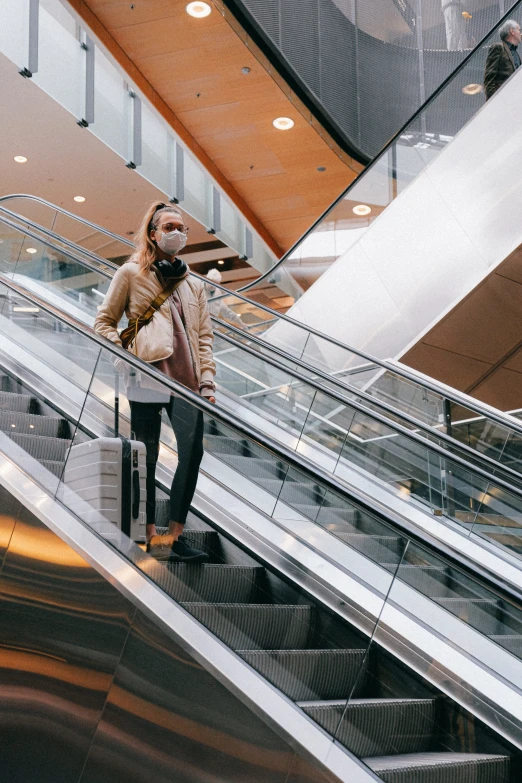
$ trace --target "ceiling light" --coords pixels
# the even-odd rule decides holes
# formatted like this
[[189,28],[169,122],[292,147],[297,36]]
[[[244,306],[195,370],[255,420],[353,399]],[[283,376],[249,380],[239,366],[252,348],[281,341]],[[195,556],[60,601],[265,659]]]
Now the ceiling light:
[[251,67],[246,66],[242,67],[241,72],[246,75],[250,73],[251,69],[249,68]]
[[326,167],[324,166],[318,166],[317,169],[318,172],[322,172],[326,171]]
[[20,163],[25,163],[27,162],[27,158],[26,157],[21,155],[18,155],[14,157],[15,162]]
[[482,92],[483,88],[481,84],[471,83],[473,84],[469,84],[462,88],[462,92],[467,95],[474,95],[479,93]]
[[353,207],[353,213],[359,216],[365,216],[371,213],[371,209],[372,208],[367,205],[360,204]]
[[82,203],[86,201],[85,197],[81,196],[75,196],[74,199],[75,202]]
[[224,263],[224,260],[219,260],[217,261],[218,265],[224,265],[225,261]]
[[26,252],[30,254],[34,254],[37,253],[37,249],[32,247],[28,247],[27,249],[26,247]]
[[15,306],[17,305],[13,306],[13,312],[28,313],[37,313],[40,311],[38,307],[32,306]]
[[204,18],[210,15],[211,11],[211,7],[208,3],[199,0],[189,3],[186,7],[186,12],[191,16],[197,18]]
[[273,125],[276,129],[283,130],[288,130],[292,128],[295,124],[293,120],[289,118],[285,117],[280,117],[273,120]]

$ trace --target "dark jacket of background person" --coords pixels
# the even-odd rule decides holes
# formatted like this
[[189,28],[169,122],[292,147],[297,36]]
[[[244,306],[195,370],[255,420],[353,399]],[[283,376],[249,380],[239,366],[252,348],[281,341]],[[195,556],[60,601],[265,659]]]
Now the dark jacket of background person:
[[498,89],[515,71],[515,64],[507,42],[503,41],[491,45],[486,62],[484,81],[486,100],[490,98]]

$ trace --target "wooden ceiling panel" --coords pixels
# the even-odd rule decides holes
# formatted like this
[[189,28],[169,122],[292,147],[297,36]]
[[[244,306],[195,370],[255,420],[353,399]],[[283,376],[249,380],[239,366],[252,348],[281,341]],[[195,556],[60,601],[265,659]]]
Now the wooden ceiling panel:
[[[236,181],[236,189],[240,195],[248,191],[252,203],[257,203],[265,199],[277,196],[289,198],[298,193],[308,193],[312,191],[328,198],[328,205],[339,196],[345,186],[345,176],[333,173],[329,176],[327,185],[320,185],[319,182],[325,182],[324,178],[328,176],[328,172],[319,172],[314,168],[310,168],[294,173],[290,176],[286,174],[267,177],[265,181],[253,178],[249,181]],[[220,165],[220,159],[215,161]],[[329,194],[333,194],[331,200]]]
[[112,0],[92,0],[89,4],[90,8],[112,29],[150,22],[176,16],[179,12],[171,0],[149,0],[131,3],[127,2],[123,3]]
[[[147,23],[120,28],[114,31],[119,43],[130,57],[136,62],[142,61],[147,58],[169,53],[178,53],[187,49],[202,48],[208,46],[209,48],[219,47],[219,50],[225,52],[228,48],[232,53],[237,39],[234,33],[221,17],[216,14],[212,14],[205,19],[197,20],[191,18],[184,11],[176,16],[158,20]],[[197,39],[194,38],[195,26],[197,27]]]
[[[216,7],[205,19],[194,19],[185,12],[186,0],[103,0],[69,0],[124,68],[142,91],[171,123],[186,144],[204,163],[227,195],[273,248],[288,249],[321,213],[355,177],[361,166],[339,152],[334,143],[315,129],[306,110],[289,90],[283,91],[266,69],[266,60],[242,31],[240,35]],[[296,122],[293,130],[283,132],[275,130],[272,123],[277,116],[289,116]],[[321,175],[317,171],[317,166],[327,167]],[[241,68],[250,67],[250,73],[242,74]]]

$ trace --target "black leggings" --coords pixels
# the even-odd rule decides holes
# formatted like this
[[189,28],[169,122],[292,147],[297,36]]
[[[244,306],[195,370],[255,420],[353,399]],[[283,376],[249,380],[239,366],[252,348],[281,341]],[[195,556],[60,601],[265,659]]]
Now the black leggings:
[[200,464],[203,456],[203,413],[182,398],[172,397],[169,403],[154,403],[130,402],[131,412],[131,429],[136,440],[145,443],[147,452],[147,474],[146,487],[147,491],[146,520],[148,525],[155,524],[156,486],[155,476],[159,450],[162,408],[166,409],[176,438],[178,458],[178,465],[173,479],[170,496],[170,521],[185,524],[190,505],[195,491]]

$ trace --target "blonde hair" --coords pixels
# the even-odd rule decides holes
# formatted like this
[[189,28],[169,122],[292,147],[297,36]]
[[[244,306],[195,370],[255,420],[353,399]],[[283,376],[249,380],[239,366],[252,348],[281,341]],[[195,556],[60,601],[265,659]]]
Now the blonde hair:
[[137,234],[135,242],[136,248],[133,254],[129,257],[128,262],[136,263],[140,268],[140,274],[147,274],[155,261],[157,252],[155,244],[151,238],[150,233],[157,228],[159,217],[165,213],[173,213],[179,216],[183,221],[183,216],[180,210],[173,205],[168,205],[158,202],[154,202],[146,212],[143,219]]

